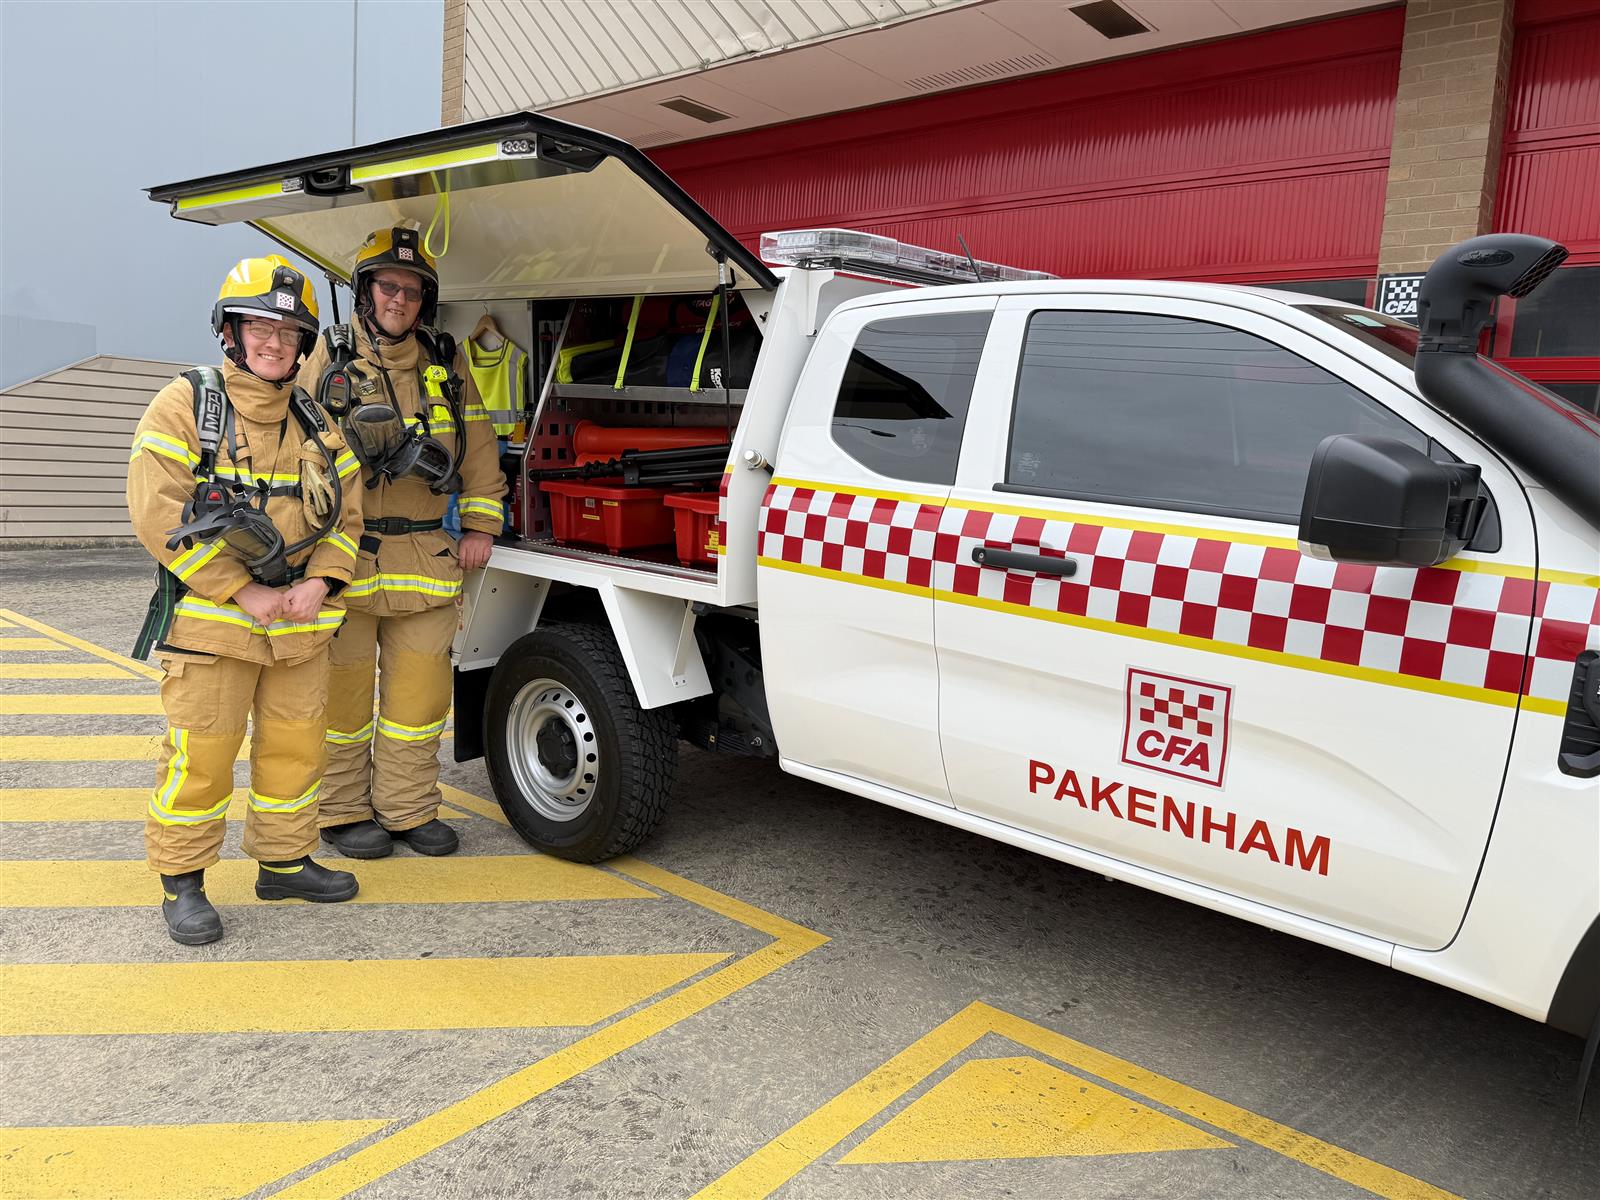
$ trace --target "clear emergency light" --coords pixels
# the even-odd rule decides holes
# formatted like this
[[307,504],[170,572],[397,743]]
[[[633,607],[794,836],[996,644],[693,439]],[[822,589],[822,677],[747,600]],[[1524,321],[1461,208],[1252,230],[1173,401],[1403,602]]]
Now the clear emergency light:
[[766,263],[803,267],[828,265],[936,283],[1011,282],[1057,279],[1049,273],[1025,270],[909,244],[890,238],[847,229],[825,228],[762,233],[759,254]]

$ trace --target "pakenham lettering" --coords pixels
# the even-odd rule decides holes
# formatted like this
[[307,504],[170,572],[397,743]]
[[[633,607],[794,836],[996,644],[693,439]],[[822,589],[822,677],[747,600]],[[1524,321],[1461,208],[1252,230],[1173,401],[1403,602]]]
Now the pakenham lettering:
[[1173,796],[1091,775],[1086,788],[1077,773],[1070,768],[1059,771],[1045,762],[1029,760],[1029,791],[1036,795],[1047,795],[1057,801],[1073,800],[1086,811],[1101,812],[1118,819],[1245,854],[1262,854],[1273,862],[1326,876],[1328,872],[1331,843],[1327,836],[1308,837],[1304,832],[1290,825],[1276,832],[1264,819],[1248,824],[1234,812],[1207,804],[1176,800]]

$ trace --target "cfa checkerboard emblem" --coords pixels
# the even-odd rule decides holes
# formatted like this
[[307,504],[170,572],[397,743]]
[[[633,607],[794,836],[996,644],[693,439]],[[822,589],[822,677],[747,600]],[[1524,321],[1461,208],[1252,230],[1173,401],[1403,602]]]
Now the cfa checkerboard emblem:
[[1132,668],[1128,669],[1122,762],[1217,787],[1222,787],[1228,749],[1231,688]]
[[1383,314],[1414,323],[1418,320],[1418,297],[1424,276],[1420,274],[1380,275],[1376,308]]
[[409,247],[405,246],[401,246],[396,248],[396,256],[398,261],[414,261],[414,251]]
[[293,311],[295,304],[295,299],[293,295],[285,292],[277,292],[274,296],[274,301],[276,308],[286,310]]

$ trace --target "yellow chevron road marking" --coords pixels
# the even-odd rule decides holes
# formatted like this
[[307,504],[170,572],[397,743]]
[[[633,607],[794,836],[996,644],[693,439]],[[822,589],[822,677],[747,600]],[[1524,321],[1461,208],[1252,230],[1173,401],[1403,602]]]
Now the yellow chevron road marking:
[[0,679],[130,679],[130,672],[107,663],[80,664],[62,663],[0,663]]
[[[655,899],[655,894],[611,873],[544,855],[456,856],[445,859],[423,858],[407,854],[350,864],[329,854],[325,862],[354,870],[361,885],[356,904],[430,904]],[[37,907],[51,908],[144,907],[159,902],[159,883],[142,860],[71,860],[63,861],[10,861],[0,871],[0,908]],[[257,873],[254,861],[229,858],[206,870],[206,892],[215,905],[256,904],[253,887]]]
[[0,609],[0,618],[28,628],[36,632],[122,668],[127,672],[155,680],[163,678],[161,670],[116,653],[8,609]]
[[387,1126],[384,1120],[153,1126],[89,1126],[0,1128],[0,1199],[35,1200],[45,1197],[181,1197],[185,1200],[217,1200],[246,1195],[277,1178],[300,1169]]
[[612,870],[773,937],[773,942],[522,1069],[271,1194],[275,1200],[333,1200],[344,1197],[551,1090],[762,979],[829,941],[821,934],[626,855],[607,864]]
[[34,652],[75,653],[74,649],[48,638],[18,637],[0,638],[0,653],[23,652]]
[[[144,821],[152,788],[68,788],[0,789],[0,823],[106,821]],[[232,803],[226,813],[229,820],[244,820],[246,813],[246,788],[235,789]],[[467,819],[468,814],[442,804],[438,814],[444,819]]]
[[531,958],[91,964],[0,966],[0,993],[9,998],[0,1011],[0,1036],[540,1028],[586,1026],[605,1019],[724,961],[729,955],[704,953]]
[[163,711],[159,696],[155,694],[34,693],[0,695],[0,715],[160,715]]
[[[165,734],[143,735],[100,735],[78,736],[52,735],[28,735],[0,738],[0,761],[56,762],[111,761],[155,761]],[[246,736],[237,755],[237,760],[248,759],[250,751],[250,738]]]

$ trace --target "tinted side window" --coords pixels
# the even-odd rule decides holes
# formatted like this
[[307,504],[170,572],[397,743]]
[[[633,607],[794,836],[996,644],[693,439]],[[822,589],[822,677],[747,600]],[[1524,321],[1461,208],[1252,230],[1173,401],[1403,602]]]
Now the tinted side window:
[[1293,524],[1297,522],[1312,453],[1323,438],[1340,433],[1387,435],[1427,450],[1427,438],[1351,385],[1271,342],[1224,326],[1169,316],[1103,312],[1039,312],[1028,323],[1014,413],[1006,482],[1026,490],[1153,507],[1222,513]]
[[836,443],[855,460],[877,473],[905,480],[936,484],[953,483],[973,384],[992,312],[935,314],[881,320],[866,325],[859,334],[844,373],[832,423],[832,435]]

